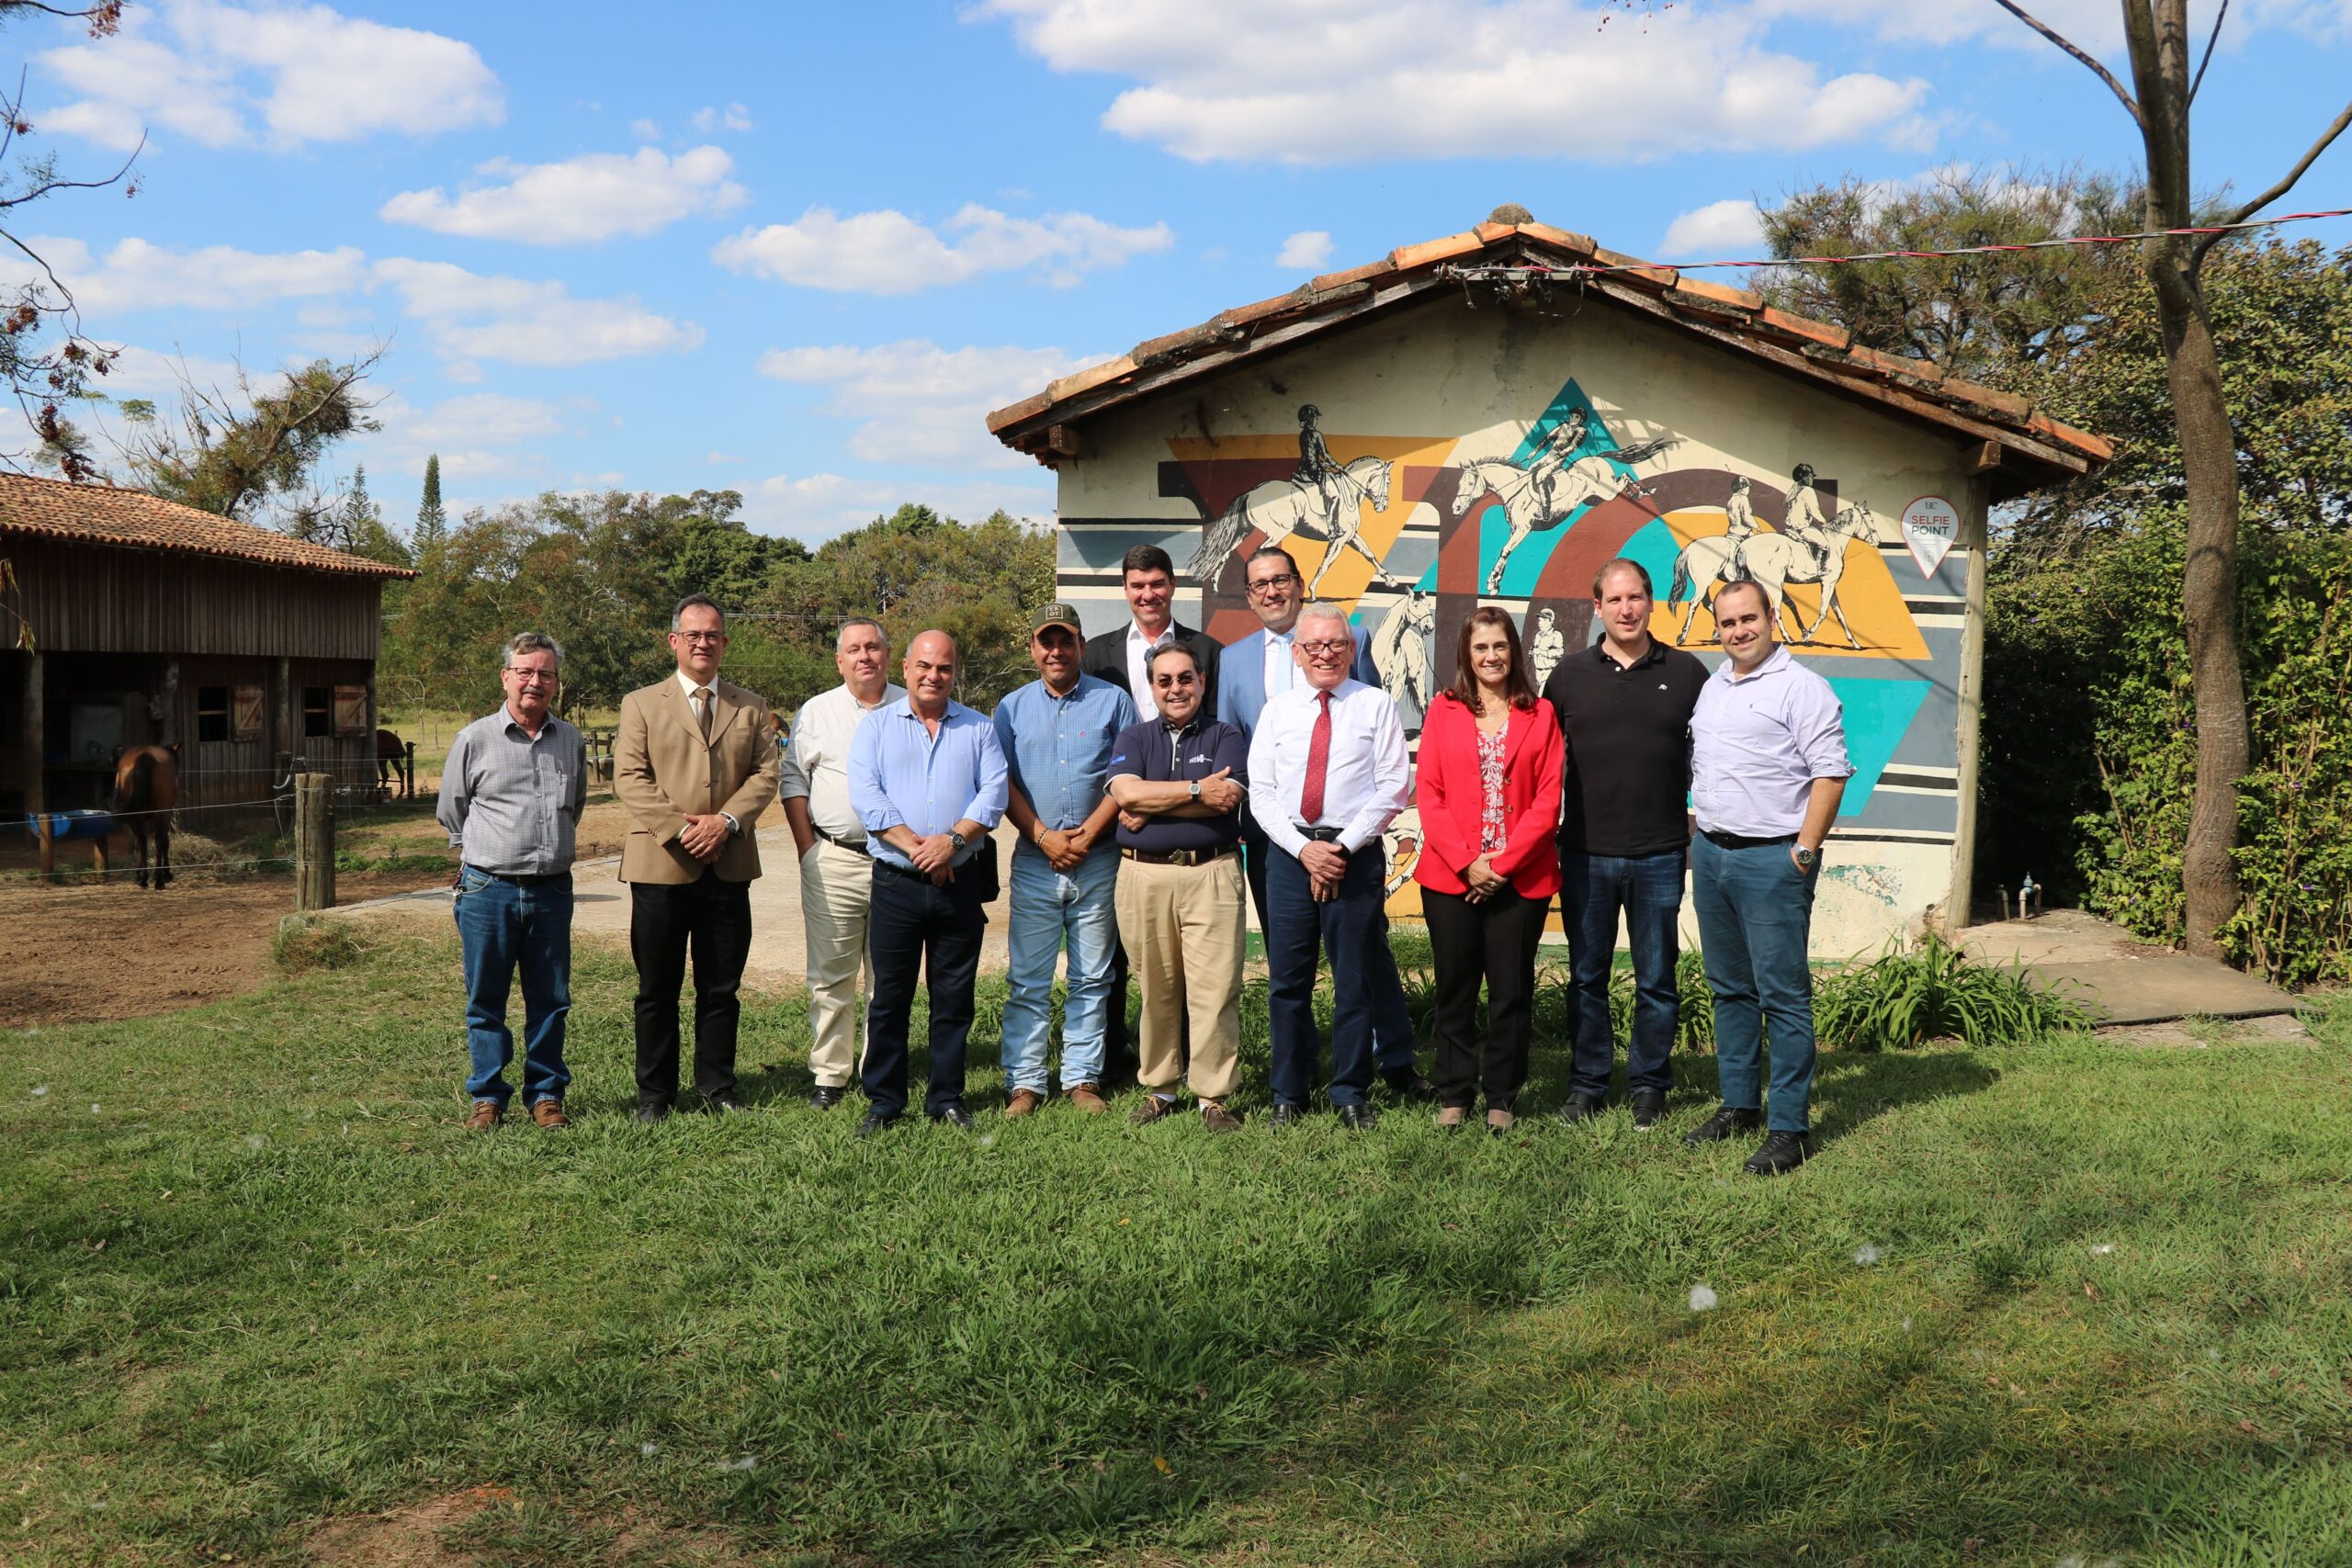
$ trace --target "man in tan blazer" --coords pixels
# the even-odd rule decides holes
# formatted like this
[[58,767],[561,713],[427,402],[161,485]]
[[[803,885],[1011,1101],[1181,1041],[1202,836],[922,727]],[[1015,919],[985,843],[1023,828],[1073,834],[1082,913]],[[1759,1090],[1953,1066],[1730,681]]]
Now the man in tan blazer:
[[780,761],[767,703],[758,694],[717,678],[727,639],[722,611],[707,595],[693,594],[679,602],[668,640],[677,662],[674,675],[624,697],[616,745],[615,792],[631,819],[619,874],[631,891],[631,947],[639,976],[634,1021],[639,1122],[658,1122],[668,1115],[678,1095],[681,989],[690,950],[696,992],[694,1065],[695,1089],[712,1111],[741,1111],[734,1069],[740,1009],[738,990],[751,940],[749,882],[762,874],[753,829],[758,816],[777,795]]

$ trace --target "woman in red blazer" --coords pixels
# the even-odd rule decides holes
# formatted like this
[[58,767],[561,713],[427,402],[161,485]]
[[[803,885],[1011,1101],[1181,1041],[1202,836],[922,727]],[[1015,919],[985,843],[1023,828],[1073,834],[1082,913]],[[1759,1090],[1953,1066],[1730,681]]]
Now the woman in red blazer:
[[[1515,1099],[1529,1071],[1535,960],[1544,921],[1561,881],[1555,842],[1562,791],[1563,742],[1550,704],[1537,697],[1516,626],[1503,609],[1482,605],[1461,628],[1454,684],[1429,705],[1419,737],[1418,796],[1422,847],[1414,869],[1434,951],[1436,987],[1435,1062],[1441,1127],[1462,1126],[1483,1089],[1489,1131],[1498,1136],[1513,1123]],[[1480,979],[1488,990],[1488,1032],[1482,1048],[1473,1038]]]

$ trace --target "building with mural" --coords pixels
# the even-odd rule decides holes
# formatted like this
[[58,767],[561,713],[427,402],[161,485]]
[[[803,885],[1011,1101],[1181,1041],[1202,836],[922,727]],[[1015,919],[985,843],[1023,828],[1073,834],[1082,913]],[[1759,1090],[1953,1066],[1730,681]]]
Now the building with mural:
[[[1620,554],[1645,563],[1657,590],[1653,636],[1719,663],[1709,605],[1723,581],[1751,576],[1774,602],[1785,642],[1838,691],[1857,769],[1826,852],[1814,929],[1821,954],[1860,951],[1931,914],[1970,908],[1986,513],[2001,501],[2091,469],[2111,455],[2106,441],[2041,416],[2021,399],[1940,376],[1934,366],[1856,346],[1843,330],[1772,310],[1755,294],[1639,262],[1506,207],[1489,221],[1148,342],[989,416],[992,432],[1057,471],[1060,589],[1096,633],[1125,622],[1117,562],[1134,544],[1161,545],[1179,566],[1179,616],[1228,642],[1257,628],[1241,590],[1243,560],[1262,542],[1291,549],[1320,598],[1340,600],[1371,633],[1374,661],[1411,731],[1431,694],[1450,682],[1460,621],[1481,602],[1513,610],[1539,673],[1591,640],[1594,570]],[[1418,847],[1410,812],[1390,832],[1391,862],[1401,874]],[[1397,913],[1410,913],[1414,887],[1395,875]]]

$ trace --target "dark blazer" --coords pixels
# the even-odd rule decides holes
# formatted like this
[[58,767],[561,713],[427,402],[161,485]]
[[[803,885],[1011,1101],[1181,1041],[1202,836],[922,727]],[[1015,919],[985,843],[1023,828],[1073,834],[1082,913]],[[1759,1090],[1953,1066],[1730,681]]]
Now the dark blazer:
[[[1436,892],[1459,895],[1467,889],[1462,874],[1478,855],[1484,812],[1484,792],[1476,753],[1477,722],[1468,707],[1447,692],[1433,699],[1425,716],[1419,737],[1417,794],[1423,848],[1414,864],[1414,880]],[[1560,810],[1564,744],[1550,703],[1539,699],[1532,709],[1512,708],[1505,732],[1504,807],[1508,838],[1504,848],[1494,854],[1491,864],[1524,897],[1548,900],[1561,886],[1561,867],[1552,840]]]
[[[1130,682],[1126,655],[1127,626],[1124,626],[1086,640],[1081,650],[1081,673],[1101,678],[1129,691],[1140,716],[1156,716],[1157,710],[1150,690],[1135,690]],[[1175,637],[1191,649],[1195,657],[1204,688],[1199,720],[1204,724],[1216,720],[1220,645],[1197,629],[1174,622]]]

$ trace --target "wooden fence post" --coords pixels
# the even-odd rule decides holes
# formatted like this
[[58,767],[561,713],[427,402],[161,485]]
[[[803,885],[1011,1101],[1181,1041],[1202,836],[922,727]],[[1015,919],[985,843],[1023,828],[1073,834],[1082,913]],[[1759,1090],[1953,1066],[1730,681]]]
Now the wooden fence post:
[[335,901],[334,776],[326,772],[305,772],[295,775],[297,900],[298,911],[332,909]]

